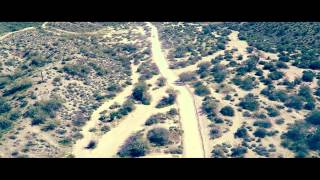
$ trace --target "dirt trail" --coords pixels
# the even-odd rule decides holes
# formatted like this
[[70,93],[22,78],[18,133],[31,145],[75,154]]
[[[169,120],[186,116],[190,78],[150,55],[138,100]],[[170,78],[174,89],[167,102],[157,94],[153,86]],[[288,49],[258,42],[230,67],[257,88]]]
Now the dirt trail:
[[34,30],[36,28],[34,27],[29,27],[16,31],[7,33],[2,36],[0,36],[0,40],[2,40],[11,35],[17,33],[26,31],[30,30]]
[[161,49],[161,46],[158,35],[158,31],[156,27],[150,23],[146,23],[151,29],[152,56],[154,61],[157,65],[162,75],[167,79],[168,85],[172,87],[178,91],[177,101],[179,108],[182,128],[184,133],[183,134],[183,141],[184,157],[191,158],[199,158],[204,157],[204,151],[202,137],[201,133],[199,129],[199,124],[193,97],[192,95],[186,86],[176,86],[175,81],[179,79],[176,74],[170,69],[167,61]]
[[[99,121],[100,113],[108,109],[112,104],[116,102],[120,104],[122,104],[126,99],[132,92],[132,90],[133,86],[128,86],[113,99],[107,101],[103,104],[96,110],[93,112],[90,119],[82,129],[83,138],[77,141],[75,145],[73,147],[72,154],[76,156],[77,157],[82,157],[90,154],[89,150],[85,148],[91,140],[96,139],[94,132],[90,132],[90,129],[96,127]],[[133,73],[131,79],[132,77],[133,84],[137,82],[138,81],[138,77],[136,73]],[[137,71],[136,70],[136,66],[134,69],[133,67],[133,72]]]
[[101,137],[96,148],[88,153],[81,156],[81,157],[104,158],[110,158],[115,157],[120,148],[129,136],[130,136],[134,133],[143,129],[144,128],[144,124],[148,117],[155,113],[164,113],[168,111],[170,107],[160,109],[156,112],[154,111],[154,107],[160,99],[153,99],[151,105],[136,105],[136,109],[123,119],[121,123],[110,131]]

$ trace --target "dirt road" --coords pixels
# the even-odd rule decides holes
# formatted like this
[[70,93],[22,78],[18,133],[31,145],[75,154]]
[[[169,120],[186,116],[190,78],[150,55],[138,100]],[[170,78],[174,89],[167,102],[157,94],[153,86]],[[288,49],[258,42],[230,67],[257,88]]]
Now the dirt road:
[[183,131],[183,145],[184,157],[191,158],[204,158],[204,151],[202,137],[199,127],[198,119],[195,106],[193,97],[190,92],[186,86],[176,86],[175,81],[179,79],[176,74],[170,69],[167,61],[162,51],[157,29],[152,23],[146,23],[151,29],[152,56],[154,61],[158,67],[162,75],[167,79],[168,85],[172,87],[178,91],[177,102],[179,107],[180,115],[181,119],[180,119]]

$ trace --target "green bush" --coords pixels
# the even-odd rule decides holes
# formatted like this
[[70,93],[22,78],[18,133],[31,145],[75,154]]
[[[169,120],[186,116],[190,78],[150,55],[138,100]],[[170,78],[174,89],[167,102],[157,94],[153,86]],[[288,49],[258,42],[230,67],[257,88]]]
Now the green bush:
[[220,111],[220,113],[224,115],[225,116],[234,116],[234,111],[232,107],[230,106],[227,106],[223,107]]
[[272,80],[277,80],[281,79],[284,75],[283,72],[279,71],[273,71],[275,72],[270,72],[268,75],[268,77]]
[[257,101],[252,93],[247,94],[243,99],[242,98],[239,104],[241,108],[242,107],[244,109],[251,111],[257,111],[255,110],[259,109],[259,102]]
[[243,127],[239,128],[238,129],[234,135],[236,137],[240,138],[244,138],[248,137],[247,129]]
[[0,119],[0,132],[3,131],[5,131],[12,127],[12,122],[8,120]]
[[11,110],[11,106],[10,105],[5,99],[0,97],[0,115],[4,113],[6,113],[10,111]]
[[247,148],[246,147],[238,146],[239,147],[232,148],[231,151],[232,152],[231,155],[233,157],[243,157],[247,152]]
[[147,105],[149,105],[151,100],[151,96],[147,93],[147,91],[149,88],[145,82],[141,82],[137,84],[136,84],[133,90],[132,95],[132,96],[134,100],[142,102],[142,104]]
[[267,135],[267,131],[266,130],[262,128],[259,128],[253,133],[255,137],[263,138]]
[[68,65],[65,65],[63,68],[64,72],[73,76],[78,76],[83,78],[87,76],[90,72],[91,71],[90,67],[84,64],[77,64],[71,65],[72,64]]
[[274,117],[279,116],[280,112],[276,109],[272,107],[267,107],[266,109],[268,112],[268,116],[270,117]]
[[63,106],[62,101],[58,99],[49,99],[51,100],[46,100],[35,103],[31,108],[30,106],[24,115],[25,117],[29,117],[32,119],[31,124],[34,125],[44,124],[46,122],[47,118],[53,118],[56,116],[56,112],[62,108]]
[[31,87],[32,86],[32,82],[27,80],[23,80],[25,81],[18,82],[16,83],[11,87],[3,92],[3,96],[9,96],[14,94],[20,91],[26,90],[27,89]]
[[138,134],[135,134],[127,139],[123,146],[121,147],[119,152],[117,154],[121,157],[138,157],[143,156],[147,153],[149,149],[146,142],[142,140],[142,135]]
[[320,125],[320,111],[316,110],[318,111],[315,111],[309,114],[307,118],[305,120],[310,123],[316,125]]
[[150,142],[156,144],[158,146],[163,146],[168,144],[169,142],[169,131],[167,129],[163,128],[155,128],[147,132],[147,138],[148,138]]
[[192,72],[185,72],[180,74],[179,75],[179,79],[181,82],[185,82],[192,81],[196,80],[196,74]]
[[255,121],[253,125],[256,126],[263,128],[270,128],[272,125],[270,121],[262,120],[257,120],[259,121]]
[[210,94],[211,93],[209,89],[204,85],[200,84],[202,85],[199,85],[195,87],[195,94],[199,96],[205,96]]
[[312,82],[315,75],[312,71],[303,71],[303,73],[302,80],[306,82]]
[[164,120],[166,119],[166,118],[165,114],[161,113],[156,113],[158,114],[151,115],[147,120],[145,123],[145,125],[149,126],[155,124],[159,123]]
[[175,92],[173,91],[169,91],[169,93],[167,97],[163,97],[156,106],[156,108],[161,108],[169,106],[174,104],[176,100],[176,96],[177,96]]
[[303,106],[303,98],[302,98],[298,96],[292,96],[285,102],[285,106],[290,107],[288,108],[293,108],[299,110],[301,110]]

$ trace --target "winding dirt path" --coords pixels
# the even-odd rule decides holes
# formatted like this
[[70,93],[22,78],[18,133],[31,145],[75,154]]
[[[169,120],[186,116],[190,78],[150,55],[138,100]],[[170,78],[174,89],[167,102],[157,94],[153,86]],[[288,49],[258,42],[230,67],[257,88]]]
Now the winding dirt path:
[[200,131],[198,118],[195,105],[194,100],[192,95],[186,86],[179,86],[174,83],[178,80],[178,76],[170,69],[168,63],[162,51],[157,29],[152,23],[146,23],[151,29],[152,56],[154,61],[158,67],[162,76],[166,78],[169,86],[173,87],[174,89],[178,91],[177,102],[179,107],[180,115],[180,119],[183,131],[183,157],[192,158],[201,158],[205,157],[204,153],[204,149],[201,132]]
[[9,36],[14,34],[17,33],[26,31],[33,30],[36,28],[34,27],[28,27],[20,30],[7,33],[2,36],[0,36],[0,40],[2,40]]

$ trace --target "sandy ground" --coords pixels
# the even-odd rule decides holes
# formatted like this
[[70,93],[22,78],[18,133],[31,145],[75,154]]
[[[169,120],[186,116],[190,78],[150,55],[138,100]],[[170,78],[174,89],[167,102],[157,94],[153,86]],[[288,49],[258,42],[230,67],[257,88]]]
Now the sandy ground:
[[156,98],[152,95],[153,99],[151,105],[141,105],[143,104],[136,105],[136,109],[123,119],[121,123],[110,131],[104,135],[98,140],[98,144],[96,148],[91,151],[87,151],[90,152],[77,157],[105,158],[110,158],[115,157],[120,148],[128,137],[129,137],[134,133],[143,129],[144,128],[144,124],[148,117],[150,117],[152,114],[160,112],[163,113],[167,112],[171,107],[162,108],[155,112],[154,107],[160,99],[161,97]]
[[[73,147],[72,154],[76,156],[77,157],[82,157],[90,154],[90,150],[89,150],[85,148],[91,140],[97,139],[97,138],[94,133],[95,132],[90,132],[89,130],[97,126],[99,121],[100,113],[106,110],[113,104],[116,102],[120,104],[121,104],[126,100],[128,96],[130,96],[132,92],[133,86],[128,86],[113,99],[107,101],[103,104],[96,110],[93,112],[90,119],[82,129],[83,138],[77,141],[75,145]],[[133,84],[137,82],[138,82],[138,77],[136,73],[132,73],[132,80]],[[133,72],[135,72],[137,68],[138,67],[133,67]]]
[[175,85],[175,81],[178,80],[178,76],[171,70],[170,71],[168,63],[161,49],[161,44],[158,35],[158,31],[156,27],[150,23],[148,23],[148,26],[151,27],[152,56],[155,62],[159,68],[162,75],[167,79],[169,86],[173,87],[174,89],[178,91],[177,101],[179,108],[180,114],[180,118],[183,131],[183,144],[184,150],[183,148],[184,157],[191,158],[199,158],[204,157],[204,152],[201,132],[200,131],[197,113],[193,97],[190,92],[186,86],[179,86]]

